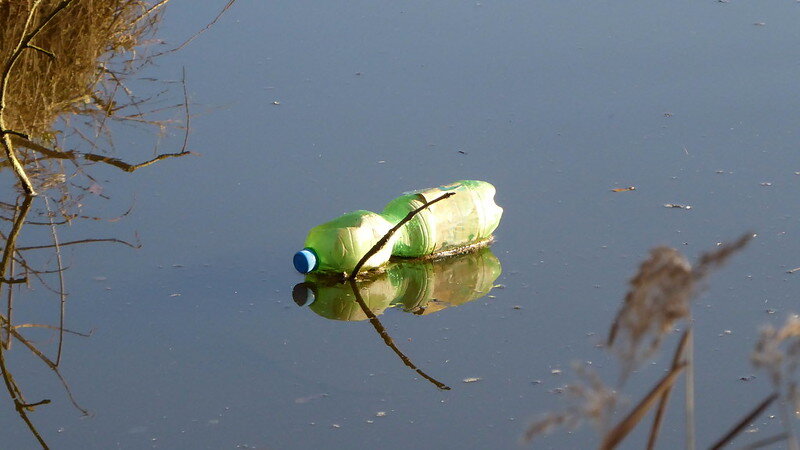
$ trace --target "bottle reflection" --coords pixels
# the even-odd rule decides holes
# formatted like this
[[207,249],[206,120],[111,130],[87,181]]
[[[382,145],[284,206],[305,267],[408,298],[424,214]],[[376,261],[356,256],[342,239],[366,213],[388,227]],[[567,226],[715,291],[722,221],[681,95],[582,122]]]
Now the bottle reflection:
[[[436,260],[400,260],[390,263],[382,273],[356,283],[359,293],[365,304],[373,314],[378,315],[388,308],[395,307],[411,313],[421,315],[428,314],[475,300],[488,294],[501,272],[501,264],[488,247],[475,252]],[[313,275],[307,275],[305,281],[296,285],[293,290],[293,299],[300,306],[306,305],[317,314],[329,319],[348,321],[361,321],[369,318],[357,300],[354,291],[349,284]]]

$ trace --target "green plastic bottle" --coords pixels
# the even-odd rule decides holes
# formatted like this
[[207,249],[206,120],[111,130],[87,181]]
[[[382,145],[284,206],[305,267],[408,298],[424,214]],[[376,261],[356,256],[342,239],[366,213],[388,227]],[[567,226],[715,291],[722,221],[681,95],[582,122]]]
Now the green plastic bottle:
[[454,191],[456,195],[436,203],[421,211],[398,231],[392,254],[405,257],[419,257],[437,253],[472,244],[490,238],[499,224],[503,209],[494,203],[495,187],[488,182],[464,180],[449,185],[407,193],[393,200],[383,209],[382,216],[394,224],[403,219],[409,212],[421,206],[427,201],[433,200],[447,192]]
[[394,226],[412,210],[449,192],[456,194],[424,209],[396,232],[385,246],[365,263],[361,270],[377,268],[387,263],[392,255],[406,257],[418,257],[435,254],[479,243],[491,238],[500,221],[503,209],[494,203],[495,188],[489,182],[465,180],[435,188],[420,190],[407,193],[391,201],[380,214],[362,210],[352,212],[310,230],[303,249],[294,255],[294,266],[301,273],[318,272],[349,273],[363,256]]

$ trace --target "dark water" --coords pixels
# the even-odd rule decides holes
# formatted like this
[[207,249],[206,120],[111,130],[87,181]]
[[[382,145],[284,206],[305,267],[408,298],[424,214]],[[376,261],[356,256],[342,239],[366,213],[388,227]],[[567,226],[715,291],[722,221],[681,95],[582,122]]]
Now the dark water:
[[[795,2],[707,2],[310,2],[306,1],[238,2],[213,28],[179,52],[166,55],[145,73],[163,79],[179,79],[184,66],[193,110],[190,149],[201,155],[168,160],[130,175],[93,167],[111,200],[89,199],[85,208],[94,216],[115,217],[134,205],[133,213],[115,222],[84,220],[62,231],[61,240],[107,237],[141,241],[141,250],[110,244],[79,245],[64,251],[67,284],[66,327],[92,336],[66,336],[60,368],[85,416],[71,404],[57,377],[19,344],[6,353],[7,365],[31,402],[51,398],[30,416],[52,448],[515,448],[528,424],[542,413],[565,406],[557,389],[572,380],[571,362],[589,360],[611,385],[619,374],[613,358],[599,348],[637,266],[655,244],[674,246],[691,258],[750,229],[759,236],[712,279],[694,307],[697,443],[708,446],[770,391],[768,376],[751,368],[748,358],[762,323],[780,323],[797,309],[794,267],[800,266],[797,238],[800,158],[797,148],[800,5]],[[447,183],[460,178],[492,181],[505,212],[491,251],[503,267],[496,288],[483,297],[425,315],[390,306],[378,317],[401,351],[427,374],[452,388],[442,391],[403,364],[368,321],[337,321],[292,300],[292,287],[303,280],[290,266],[310,227],[353,209],[377,210],[402,191]],[[158,36],[177,43],[209,21],[223,2],[171,2]],[[58,322],[58,298],[41,286],[16,298],[17,322]],[[632,376],[625,389],[633,403],[665,372],[677,337],[672,336],[660,356]],[[36,442],[8,400],[1,410],[4,448],[36,448]],[[534,442],[535,448],[592,448],[599,441],[587,424],[574,433],[557,432]],[[684,446],[682,403],[675,400],[662,431],[661,449]],[[774,410],[761,417],[739,443],[780,432]],[[48,244],[49,229],[26,227],[19,245]],[[118,153],[144,145],[123,132],[116,140]],[[52,352],[55,335],[39,329],[36,340]],[[640,449],[646,432],[637,430],[624,445]],[[665,203],[691,205],[691,209],[664,208]],[[613,193],[611,189],[629,186],[636,191]],[[180,135],[166,143],[180,146]]]

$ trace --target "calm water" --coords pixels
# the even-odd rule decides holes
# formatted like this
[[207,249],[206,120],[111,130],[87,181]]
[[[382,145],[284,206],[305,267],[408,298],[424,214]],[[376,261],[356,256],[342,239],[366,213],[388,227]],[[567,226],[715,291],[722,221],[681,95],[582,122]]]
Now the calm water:
[[[29,400],[52,399],[30,416],[52,448],[516,448],[527,425],[540,414],[566,405],[557,389],[572,380],[571,362],[588,360],[612,385],[618,372],[613,359],[598,347],[625,294],[626,283],[652,246],[673,245],[691,258],[750,229],[759,236],[712,279],[694,308],[698,446],[709,445],[771,390],[767,376],[751,368],[748,359],[760,326],[796,312],[796,275],[785,272],[800,265],[798,240],[798,56],[800,4],[793,2],[456,2],[315,2],[311,1],[238,2],[218,23],[180,52],[165,55],[142,75],[175,81],[185,66],[193,114],[189,148],[200,155],[168,160],[130,175],[97,166],[90,169],[111,199],[86,198],[85,213],[112,219],[134,206],[132,213],[115,222],[85,220],[60,229],[60,240],[112,237],[141,242],[141,250],[105,243],[70,246],[64,253],[68,296],[65,327],[92,336],[66,336],[60,370],[87,417],[73,407],[57,376],[18,343],[6,355],[7,365]],[[402,191],[447,183],[461,178],[492,181],[505,213],[491,252],[503,269],[488,295],[423,315],[384,305],[380,320],[401,351],[426,373],[453,389],[441,391],[404,365],[368,321],[345,321],[294,302],[291,289],[304,279],[290,265],[309,228],[355,208],[377,210]],[[158,36],[176,44],[210,21],[224,1],[170,2]],[[58,297],[39,285],[15,298],[16,322],[58,323]],[[37,443],[8,400],[1,409],[4,448],[37,448]],[[664,353],[633,376],[625,389],[632,401],[648,390],[669,364],[675,336]],[[589,425],[573,433],[558,432],[534,442],[534,448],[592,448],[598,441]],[[682,406],[674,401],[661,436],[661,449],[684,446]],[[124,131],[115,138],[118,156],[137,155],[152,142]],[[756,421],[757,433],[740,437],[739,444],[780,432],[780,424],[766,415]],[[27,226],[19,245],[47,245],[48,228]],[[52,355],[57,335],[36,329],[30,336]],[[646,434],[637,430],[624,445],[640,449]],[[166,139],[162,151],[176,151],[181,136]],[[52,252],[31,257],[52,265]],[[664,208],[665,203],[691,205],[691,209]],[[636,191],[612,193],[611,189],[629,186]],[[37,198],[34,211],[46,208]]]

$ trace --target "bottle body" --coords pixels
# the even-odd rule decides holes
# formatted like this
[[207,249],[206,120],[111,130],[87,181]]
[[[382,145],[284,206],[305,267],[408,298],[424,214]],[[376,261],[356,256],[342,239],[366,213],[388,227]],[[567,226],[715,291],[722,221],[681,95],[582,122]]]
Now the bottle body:
[[410,257],[421,257],[464,247],[490,239],[500,220],[503,210],[494,203],[495,188],[488,182],[466,180],[435,188],[420,190],[405,194],[389,202],[381,214],[361,210],[348,213],[334,220],[315,227],[309,232],[304,249],[296,253],[294,259],[295,266],[300,273],[319,272],[349,273],[366,253],[394,226],[400,222],[411,211],[449,192],[455,192],[455,195],[433,204],[422,210],[396,232],[382,248],[363,265],[362,270],[368,270],[382,266],[393,256]]
[[[312,250],[315,254],[318,263],[307,271],[330,272],[348,272],[353,269],[361,258],[390,230],[393,225],[380,215],[370,211],[358,210],[343,215],[336,219],[313,228],[309,233],[305,242],[305,250]],[[395,239],[391,239],[387,244],[364,264],[363,269],[366,270],[378,267],[389,261]]]
[[488,182],[472,180],[463,180],[449,185],[407,193],[393,200],[384,208],[382,215],[393,223],[397,223],[411,211],[422,205],[427,201],[432,201],[448,192],[455,192],[456,194],[421,211],[398,231],[392,255],[407,257],[417,257],[433,254],[476,243],[490,238],[498,225],[503,211],[494,201],[495,187]]

